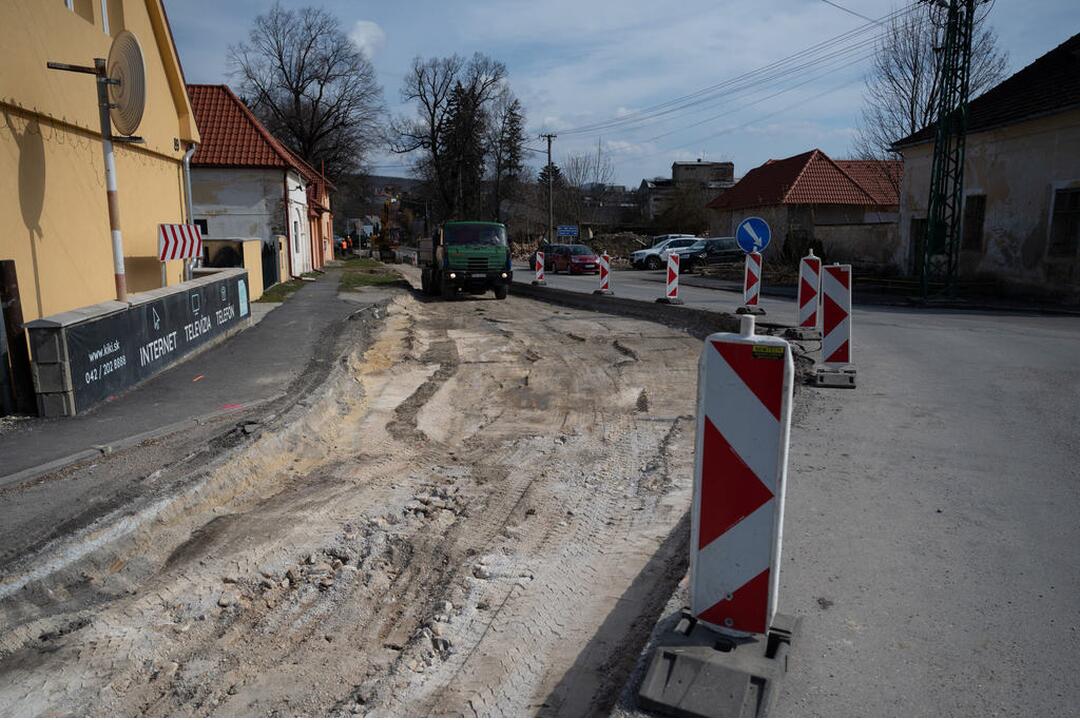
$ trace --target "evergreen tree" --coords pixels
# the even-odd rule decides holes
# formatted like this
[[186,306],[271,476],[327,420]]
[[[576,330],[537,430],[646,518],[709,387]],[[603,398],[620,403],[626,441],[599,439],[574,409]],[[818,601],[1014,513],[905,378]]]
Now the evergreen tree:
[[503,200],[514,196],[524,165],[525,119],[522,112],[520,102],[507,91],[496,107],[495,116],[489,140],[489,151],[492,167],[492,217],[497,221],[501,221],[501,208]]

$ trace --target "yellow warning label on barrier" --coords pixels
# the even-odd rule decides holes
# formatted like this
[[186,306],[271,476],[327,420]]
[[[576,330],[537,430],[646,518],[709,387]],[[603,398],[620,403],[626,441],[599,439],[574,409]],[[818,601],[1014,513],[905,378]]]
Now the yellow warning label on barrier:
[[752,350],[752,354],[754,358],[779,360],[783,360],[785,349],[783,346],[775,345],[753,345]]

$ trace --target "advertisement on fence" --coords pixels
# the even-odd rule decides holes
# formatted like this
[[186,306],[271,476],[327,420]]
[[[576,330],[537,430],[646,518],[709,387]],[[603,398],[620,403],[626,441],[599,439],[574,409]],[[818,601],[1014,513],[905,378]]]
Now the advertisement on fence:
[[127,310],[67,328],[66,332],[71,379],[76,408],[82,410],[154,375],[218,336],[229,331],[250,313],[245,276],[235,276],[135,305]]

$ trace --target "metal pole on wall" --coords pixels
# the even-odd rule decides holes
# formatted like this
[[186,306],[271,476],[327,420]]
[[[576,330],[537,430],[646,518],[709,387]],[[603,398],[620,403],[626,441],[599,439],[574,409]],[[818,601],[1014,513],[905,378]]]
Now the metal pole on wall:
[[116,299],[121,302],[127,302],[127,293],[122,234],[120,227],[119,208],[114,151],[112,139],[108,86],[111,81],[108,77],[105,59],[96,58],[94,62],[97,73],[96,78],[106,184],[107,199],[114,267]]

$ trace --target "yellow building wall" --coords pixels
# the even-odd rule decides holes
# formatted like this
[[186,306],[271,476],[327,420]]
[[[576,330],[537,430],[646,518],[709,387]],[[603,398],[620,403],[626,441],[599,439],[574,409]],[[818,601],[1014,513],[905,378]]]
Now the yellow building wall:
[[[106,57],[112,38],[104,32],[100,1],[75,6],[93,11],[93,23],[85,15],[67,9],[62,1],[6,0],[0,4],[0,44],[5,50],[5,62],[0,64],[0,177],[5,178],[5,192],[0,193],[0,259],[15,259],[25,321],[114,298],[113,268],[94,77],[46,69],[47,60],[92,66],[94,57]],[[182,157],[186,144],[198,139],[185,95],[175,91],[182,86],[158,0],[109,0],[111,33],[127,28],[140,39],[147,66],[147,103],[138,134],[147,140],[142,146],[115,144],[120,217],[129,292],[147,290],[161,286],[161,266],[157,259],[157,224],[183,222],[184,199]],[[182,263],[174,262],[167,266],[169,284],[182,280]]]

